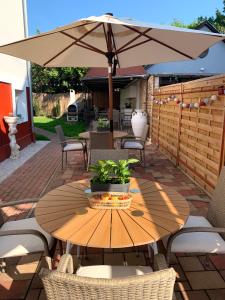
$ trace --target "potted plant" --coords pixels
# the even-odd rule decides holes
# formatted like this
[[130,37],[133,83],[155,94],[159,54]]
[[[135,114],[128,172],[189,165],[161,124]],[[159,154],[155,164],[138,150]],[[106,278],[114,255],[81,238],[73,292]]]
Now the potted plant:
[[129,159],[127,160],[120,160],[116,162],[112,160],[100,160],[94,165],[90,166],[90,170],[95,174],[91,181],[91,188],[92,192],[102,191],[117,192],[123,192],[128,193],[130,184],[130,179],[131,171],[128,166],[139,161],[136,159]]
[[110,127],[109,124],[109,120],[106,118],[99,118],[97,121],[97,131],[108,131]]

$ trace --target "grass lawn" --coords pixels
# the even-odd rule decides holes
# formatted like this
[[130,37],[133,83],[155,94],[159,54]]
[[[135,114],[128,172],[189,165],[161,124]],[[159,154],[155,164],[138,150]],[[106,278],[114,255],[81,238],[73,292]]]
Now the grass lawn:
[[38,141],[49,141],[49,138],[43,135],[37,134],[35,132],[35,139]]
[[48,131],[56,133],[55,132],[55,128],[53,128],[57,125],[61,125],[63,129],[65,136],[70,137],[78,137],[79,133],[82,132],[86,131],[86,127],[83,121],[75,122],[66,122],[66,119],[62,117],[58,119],[53,119],[48,117],[42,116],[37,116],[39,117],[34,117],[34,126]]

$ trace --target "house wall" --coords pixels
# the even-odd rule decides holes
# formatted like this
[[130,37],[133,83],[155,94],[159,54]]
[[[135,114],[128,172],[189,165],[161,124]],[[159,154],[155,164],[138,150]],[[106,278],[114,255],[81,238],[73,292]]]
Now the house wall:
[[[2,117],[10,113],[21,116],[20,123],[18,126],[18,135],[17,133],[18,143],[22,148],[33,141],[31,108],[30,85],[29,75],[30,73],[30,69],[29,65],[26,61],[2,54],[0,54],[0,134],[0,161],[8,157],[9,157],[9,141],[7,135],[7,126]],[[6,44],[21,39],[25,38],[27,34],[26,29],[26,4],[25,0],[9,0],[5,1],[0,1],[0,44]]]
[[145,87],[145,79],[137,79],[126,87],[120,90],[120,109],[122,110],[127,107],[125,106],[128,104],[129,106],[130,104],[132,109],[140,109],[142,104],[142,99],[143,95],[145,95],[144,89]]
[[[156,64],[151,66],[147,69],[147,73],[153,75],[165,75],[169,74],[178,75],[182,74],[183,75],[214,75],[218,74],[225,73],[225,62],[224,58],[225,52],[225,43],[222,41],[217,43],[209,49],[208,55],[204,58],[199,58],[195,60],[189,60],[173,62],[164,63]],[[207,26],[203,26],[200,30],[210,31]]]

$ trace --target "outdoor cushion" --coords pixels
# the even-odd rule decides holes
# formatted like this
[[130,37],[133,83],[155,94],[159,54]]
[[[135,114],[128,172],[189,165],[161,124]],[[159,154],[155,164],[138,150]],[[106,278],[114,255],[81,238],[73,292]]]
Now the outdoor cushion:
[[142,144],[143,143],[138,142],[140,141],[136,141],[132,140],[134,141],[124,141],[123,146],[123,148],[132,149],[138,149],[142,150],[144,148]]
[[[33,235],[13,235],[11,236],[4,236],[0,237],[0,257],[3,258],[15,256],[21,256],[33,252],[43,251],[44,249],[43,243],[41,239]],[[28,229],[32,229],[37,230],[44,234],[47,239],[50,249],[53,243],[53,238],[43,230],[41,228],[37,223],[35,218],[29,218],[15,221],[11,221],[4,223],[2,227],[0,228],[0,232],[10,230]]]
[[80,143],[70,143],[72,144],[68,144],[62,149],[65,151],[80,150],[84,149],[83,148],[83,145]]
[[153,272],[152,268],[148,266],[120,266],[100,265],[96,265],[92,266],[89,266],[79,267],[76,273],[76,275],[85,277],[98,278],[110,279],[124,277],[139,275],[142,275]]
[[[180,252],[195,253],[199,252],[200,253],[225,253],[225,242],[221,236],[217,233],[209,233],[205,232],[203,233],[200,232],[196,233],[187,233],[180,235],[173,241],[172,246],[172,252],[178,253]],[[189,217],[184,227],[212,227],[212,226],[207,219],[201,216],[189,216]],[[164,247],[169,239],[163,239]]]

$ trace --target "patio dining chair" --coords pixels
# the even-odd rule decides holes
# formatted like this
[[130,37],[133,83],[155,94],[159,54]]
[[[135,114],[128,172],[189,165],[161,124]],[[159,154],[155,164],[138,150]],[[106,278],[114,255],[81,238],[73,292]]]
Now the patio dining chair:
[[113,160],[117,162],[117,161],[122,160],[127,160],[129,155],[128,150],[126,149],[93,149],[91,153],[91,156],[90,165],[97,163],[97,161],[102,160]]
[[173,299],[173,292],[175,280],[175,271],[171,268],[167,268],[165,260],[162,255],[156,255],[154,261],[154,269],[155,273],[150,266],[118,266],[100,265],[83,267],[79,267],[74,275],[73,259],[71,255],[67,254],[62,256],[56,271],[51,271],[43,268],[39,274],[42,280],[46,294],[48,300],[70,299],[85,300],[91,299],[106,300],[120,300],[169,300]]
[[95,149],[113,149],[113,136],[112,132],[92,132],[91,130],[90,135],[90,139],[88,157],[87,170],[88,170],[91,160],[92,155],[92,151]]
[[147,140],[148,131],[149,127],[149,125],[145,125],[142,135],[142,137],[140,138],[133,137],[122,139],[121,144],[121,148],[124,149],[136,150],[140,151],[140,159],[143,163],[145,167],[145,144]]
[[66,165],[67,163],[67,153],[71,151],[82,151],[83,153],[84,167],[86,167],[86,163],[87,151],[86,144],[80,140],[72,139],[66,139],[63,131],[61,125],[56,125],[55,128],[57,135],[61,145],[62,153],[62,168],[63,170],[64,156],[64,152],[66,155]]
[[169,264],[171,253],[180,253],[178,252],[187,253],[204,253],[208,254],[213,253],[225,253],[225,240],[224,242],[225,234],[225,167],[223,167],[221,172],[210,203],[208,214],[207,218],[200,216],[189,216],[189,217],[183,229],[169,237],[168,242],[166,238],[163,242],[167,249],[167,261]]
[[48,258],[53,256],[55,251],[56,241],[39,226],[34,217],[13,221],[4,221],[4,214],[2,209],[6,207],[15,207],[18,205],[30,203],[36,203],[39,199],[27,199],[23,200],[13,201],[10,202],[0,203],[0,262],[1,260],[0,268],[3,272],[5,268],[5,259],[11,257],[23,256],[35,252],[39,252],[44,251],[45,256]]

